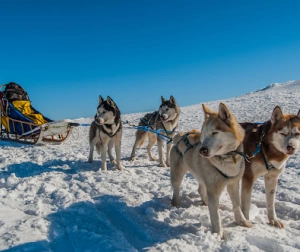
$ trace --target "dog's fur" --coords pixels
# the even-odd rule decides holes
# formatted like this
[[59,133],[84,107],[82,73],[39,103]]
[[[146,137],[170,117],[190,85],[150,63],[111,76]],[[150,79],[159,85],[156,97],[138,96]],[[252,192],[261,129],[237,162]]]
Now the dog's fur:
[[[139,123],[139,126],[148,126],[156,130],[160,129],[167,132],[163,133],[171,138],[175,135],[175,131],[178,127],[178,124],[181,111],[176,101],[172,95],[168,101],[161,96],[161,104],[159,108],[158,112],[149,113],[144,116]],[[137,130],[135,142],[133,147],[130,159],[135,160],[136,149],[142,147],[148,136],[147,154],[151,161],[157,160],[151,155],[151,149],[157,140],[158,151],[159,157],[159,165],[163,167],[169,166],[170,162],[170,150],[172,146],[172,143],[167,143],[166,162],[164,161],[163,154],[163,140],[153,133],[141,130]]]
[[[283,114],[280,107],[276,106],[274,109],[270,120],[264,124],[258,126],[257,124],[247,123],[241,124],[246,130],[246,135],[244,141],[244,145],[245,153],[252,158],[250,158],[250,162],[246,162],[245,172],[242,181],[242,192],[241,196],[242,206],[242,210],[246,218],[249,219],[249,215],[251,200],[251,195],[254,183],[259,176],[264,176],[266,198],[267,214],[271,225],[281,228],[285,225],[279,220],[277,218],[275,210],[275,196],[279,175],[284,171],[287,159],[298,150],[300,143],[300,109],[297,115],[289,114]],[[261,151],[254,158],[253,156],[259,143],[261,147]]]
[[[107,170],[106,159],[106,151],[108,151],[109,158],[112,163],[116,164],[118,169],[120,170],[124,169],[121,163],[121,143],[122,131],[121,114],[119,109],[114,101],[108,96],[106,101],[99,95],[99,104],[97,108],[97,112],[89,130],[89,138],[90,150],[88,162],[93,163],[93,155],[95,145],[99,155],[101,152],[101,167],[103,171]],[[112,154],[112,149],[115,144],[116,158],[116,162]]]
[[[243,216],[240,205],[239,182],[244,172],[245,162],[244,158],[241,154],[243,153],[243,147],[244,131],[225,104],[220,103],[218,113],[213,112],[203,104],[203,109],[205,117],[201,132],[194,130],[187,133],[179,133],[173,138],[174,144],[171,150],[171,165],[170,163],[171,171],[170,175],[173,191],[172,206],[178,206],[179,200],[179,191],[180,185],[185,174],[189,172],[196,178],[199,184],[198,191],[204,203],[208,205],[213,232],[218,233],[222,238],[223,234],[219,212],[219,199],[222,192],[226,186],[232,202],[234,215],[238,224],[248,227],[253,225]],[[233,152],[237,150],[240,154]]]

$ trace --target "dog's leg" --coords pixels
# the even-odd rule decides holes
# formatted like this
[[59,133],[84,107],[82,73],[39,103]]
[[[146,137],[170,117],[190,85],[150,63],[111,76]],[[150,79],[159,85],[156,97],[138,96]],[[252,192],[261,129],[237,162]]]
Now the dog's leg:
[[110,140],[109,138],[105,139],[101,144],[100,152],[101,154],[101,169],[104,171],[108,170],[107,169],[106,155],[108,147],[108,144]]
[[266,193],[267,213],[268,211],[269,224],[273,226],[275,226],[279,228],[284,228],[284,224],[279,220],[277,218],[275,210],[275,195],[277,187],[278,182],[278,178],[279,174],[274,175],[272,172],[268,172],[264,177]]
[[183,158],[179,156],[175,149],[172,149],[171,152],[170,174],[171,182],[173,189],[173,195],[171,203],[172,205],[178,207],[179,202],[179,198],[180,186],[183,178],[187,171],[187,170],[184,164],[183,163]]
[[169,143],[167,144],[166,159],[166,165],[169,166],[170,166],[170,152],[172,145],[173,144]]
[[251,196],[253,187],[255,180],[255,179],[252,174],[246,173],[247,170],[245,170],[245,174],[243,176],[242,180],[241,199],[241,208],[245,218],[249,220],[250,207],[251,203]]
[[148,141],[147,150],[148,156],[150,161],[156,161],[156,158],[153,157],[151,151],[152,148],[156,142],[157,138],[155,134],[149,133],[148,134]]
[[163,155],[163,140],[161,138],[157,137],[157,143],[159,158],[159,166],[163,167],[167,167],[167,166],[164,160]]
[[109,158],[111,163],[116,164],[116,162],[112,154],[112,150],[114,145],[114,141],[115,140],[111,139],[108,144],[108,152]]
[[227,186],[227,190],[231,199],[234,214],[236,222],[240,225],[243,226],[251,228],[253,225],[249,220],[247,220],[242,212],[241,208],[239,188],[239,180],[237,180],[237,181]]
[[96,144],[98,139],[95,137],[94,140],[93,138],[91,142],[90,140],[90,150],[89,155],[88,162],[91,163],[93,162],[93,158],[94,148]]
[[220,195],[222,191],[220,188],[215,188],[215,185],[211,185],[210,187],[211,189],[208,188],[207,191],[208,201],[208,205],[211,223],[212,225],[212,231],[213,233],[217,233],[222,239],[223,236],[223,230],[221,225],[221,221],[219,211],[219,201]]
[[123,170],[124,168],[121,162],[121,136],[120,136],[116,139],[115,146],[116,155],[117,163],[117,169],[119,170]]
[[205,205],[208,205],[207,194],[207,192],[205,184],[199,183],[198,191],[200,195],[200,196],[203,201]]
[[135,155],[136,151],[136,149],[142,145],[146,139],[147,135],[147,132],[139,130],[137,130],[136,133],[136,138],[132,151],[131,155],[130,160],[134,161],[136,159]]

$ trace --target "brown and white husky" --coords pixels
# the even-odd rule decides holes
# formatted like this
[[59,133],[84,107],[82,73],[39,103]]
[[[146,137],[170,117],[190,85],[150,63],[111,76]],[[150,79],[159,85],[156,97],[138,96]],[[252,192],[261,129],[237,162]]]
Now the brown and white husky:
[[222,192],[226,186],[232,202],[235,219],[238,224],[248,227],[253,226],[244,216],[240,207],[240,203],[239,182],[242,177],[244,172],[245,164],[243,149],[244,130],[224,103],[220,103],[218,112],[212,112],[207,106],[203,105],[203,109],[205,117],[201,132],[194,130],[187,133],[182,133],[178,134],[173,138],[174,144],[171,150],[170,174],[173,191],[172,206],[178,206],[179,202],[179,188],[185,173],[190,172],[199,183],[198,191],[204,203],[208,205],[211,223],[213,232],[218,233],[222,238],[223,234],[219,212],[219,199]]
[[254,183],[259,176],[264,176],[266,198],[267,214],[271,225],[281,228],[285,225],[279,220],[277,218],[275,210],[275,195],[277,187],[279,175],[284,171],[287,160],[291,155],[295,154],[299,147],[300,143],[300,109],[297,115],[293,114],[284,114],[278,105],[274,109],[270,120],[263,124],[259,125],[251,123],[244,123],[240,124],[246,129],[246,135],[244,141],[244,151],[250,158],[250,162],[246,162],[245,172],[242,181],[242,192],[241,196],[242,206],[242,210],[246,218],[249,219],[249,214],[251,202],[251,195]]

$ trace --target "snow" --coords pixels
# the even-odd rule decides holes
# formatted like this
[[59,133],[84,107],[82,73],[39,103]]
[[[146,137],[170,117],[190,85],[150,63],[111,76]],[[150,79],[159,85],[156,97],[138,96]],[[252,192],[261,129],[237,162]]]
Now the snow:
[[[79,126],[69,140],[61,145],[30,146],[0,141],[0,251],[7,251],[183,251],[300,251],[300,177],[299,152],[288,160],[286,171],[280,176],[276,198],[276,210],[278,217],[284,221],[285,229],[279,229],[269,226],[266,214],[264,184],[263,179],[259,178],[255,184],[251,203],[250,219],[254,224],[253,228],[238,227],[234,221],[230,200],[226,191],[222,194],[220,202],[220,214],[225,234],[223,239],[212,233],[208,210],[197,193],[197,183],[190,174],[186,175],[181,187],[181,200],[179,208],[171,207],[170,201],[172,193],[169,168],[158,167],[156,162],[148,161],[145,148],[138,150],[136,161],[132,162],[129,158],[134,141],[135,132],[130,126],[124,125],[122,144],[122,162],[125,167],[124,171],[117,170],[112,164],[108,163],[108,172],[100,171],[100,158],[96,153],[93,165],[87,162],[89,150],[88,139],[88,127]],[[275,105],[281,106],[283,112],[296,114],[300,107],[300,81],[291,81],[283,84],[273,84],[264,89],[227,100],[223,100],[240,122],[250,121],[256,122],[269,120]],[[179,130],[185,131],[195,128],[200,129],[203,121],[203,111],[199,100],[199,104],[182,108]],[[122,115],[122,119],[137,124],[144,113]],[[206,103],[211,109],[216,110],[220,101],[214,101]],[[88,124],[92,119],[79,118],[77,122]],[[157,155],[157,150],[155,146],[152,151]]]

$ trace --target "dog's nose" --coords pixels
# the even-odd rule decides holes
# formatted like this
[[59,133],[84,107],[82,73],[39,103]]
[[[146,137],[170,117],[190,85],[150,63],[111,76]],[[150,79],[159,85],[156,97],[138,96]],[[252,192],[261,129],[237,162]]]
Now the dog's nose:
[[296,149],[294,147],[289,145],[288,147],[287,145],[287,148],[288,152],[292,152]]
[[200,154],[204,156],[206,156],[208,153],[208,149],[206,147],[202,147],[201,149],[200,147]]

